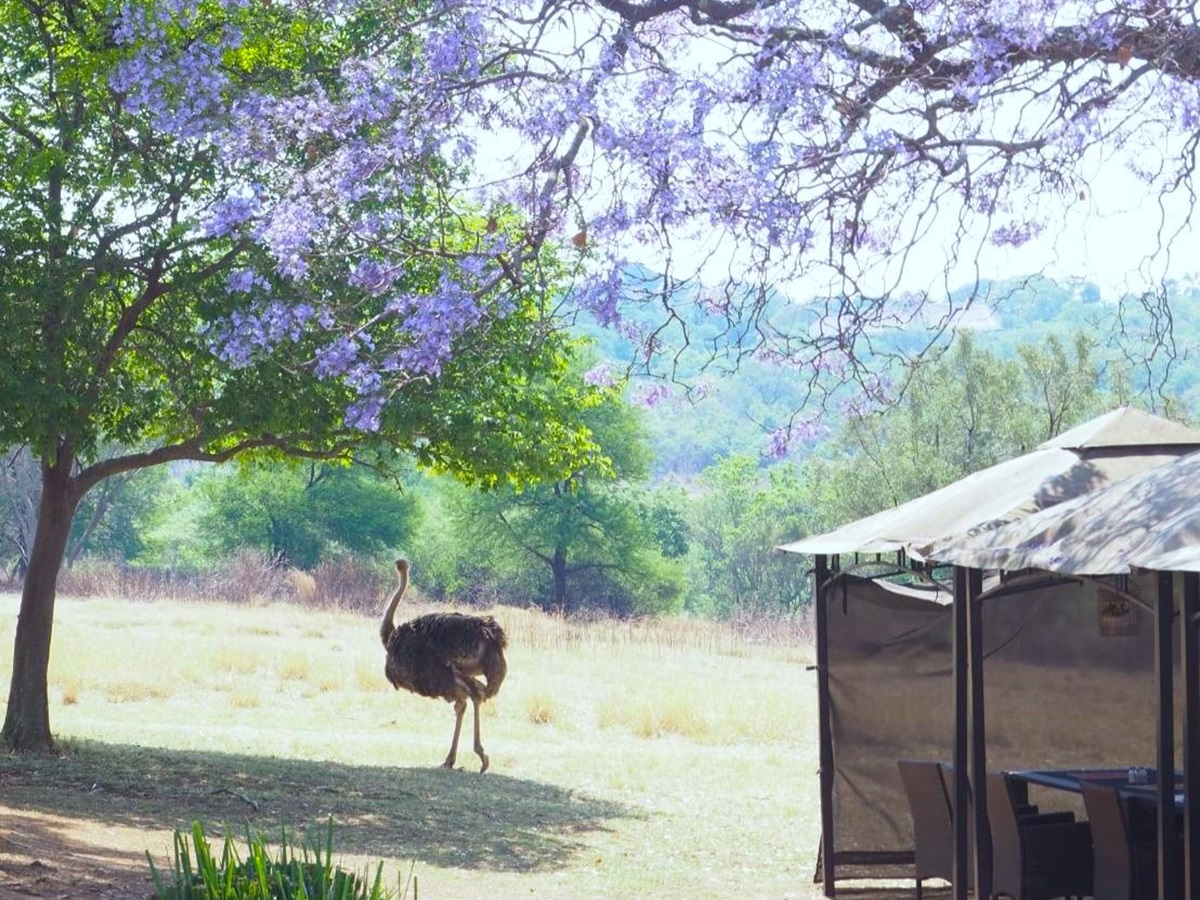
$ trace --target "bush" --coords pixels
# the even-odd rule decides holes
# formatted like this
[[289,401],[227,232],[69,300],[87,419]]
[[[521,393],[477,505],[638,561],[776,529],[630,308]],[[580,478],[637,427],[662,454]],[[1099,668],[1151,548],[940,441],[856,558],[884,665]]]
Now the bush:
[[201,823],[193,822],[190,837],[176,830],[174,838],[174,860],[169,879],[158,871],[148,854],[157,900],[317,900],[390,900],[399,893],[384,888],[381,863],[372,879],[346,871],[332,862],[332,819],[327,830],[325,843],[315,842],[302,848],[299,857],[289,845],[287,833],[283,834],[277,859],[272,859],[265,837],[247,835],[247,856],[242,860],[231,838],[225,837],[220,860],[215,859]]

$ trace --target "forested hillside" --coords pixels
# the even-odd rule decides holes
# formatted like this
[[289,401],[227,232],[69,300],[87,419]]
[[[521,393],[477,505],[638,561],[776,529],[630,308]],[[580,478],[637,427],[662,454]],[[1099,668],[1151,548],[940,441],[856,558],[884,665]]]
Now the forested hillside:
[[[1200,317],[1171,318],[1166,311],[1168,302],[1176,309],[1200,308],[1200,287],[1193,278],[1167,284],[1163,295],[1119,297],[1086,280],[1057,281],[1037,274],[961,288],[953,296],[958,303],[974,293],[971,309],[953,325],[974,335],[976,347],[1004,359],[1014,359],[1023,345],[1039,345],[1052,336],[1069,345],[1078,334],[1093,340],[1102,384],[1124,397],[1157,408],[1170,401],[1177,410],[1193,410],[1200,401],[1200,367],[1195,348],[1200,348]],[[629,399],[648,405],[647,426],[654,452],[653,474],[689,480],[722,456],[743,453],[760,456],[765,467],[779,460],[771,454],[770,433],[788,424],[790,414],[799,407],[809,386],[805,376],[750,356],[737,360],[732,342],[740,329],[704,303],[687,303],[685,319],[675,331],[675,369],[634,373]],[[876,350],[916,358],[934,339],[943,350],[954,330],[939,334],[916,323],[904,331],[881,335]],[[619,366],[634,365],[633,345],[615,330],[580,320],[577,328],[593,341],[601,356]],[[802,460],[841,424],[841,405],[828,399],[817,429],[792,441],[785,459]],[[643,270],[633,270],[629,276],[640,281],[654,278]],[[793,302],[775,295],[769,303],[782,306]],[[647,310],[644,323],[656,322],[657,312]]]

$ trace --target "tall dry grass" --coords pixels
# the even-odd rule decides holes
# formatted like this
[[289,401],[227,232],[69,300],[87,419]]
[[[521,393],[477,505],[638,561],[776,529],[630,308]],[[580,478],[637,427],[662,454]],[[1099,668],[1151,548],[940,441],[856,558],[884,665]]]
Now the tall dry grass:
[[765,656],[782,661],[804,661],[812,655],[813,640],[811,624],[804,618],[765,617],[754,620],[728,622],[678,617],[620,619],[606,616],[573,617],[532,608],[498,607],[494,612],[513,641],[537,650],[640,647],[666,652],[691,651],[704,654],[735,657]]
[[150,601],[214,601],[235,604],[251,604],[281,602],[311,608],[367,612],[376,610],[391,584],[392,575],[378,565],[346,559],[324,561],[313,571],[303,571],[283,565],[269,555],[258,551],[245,550],[236,554],[223,565],[206,573],[183,573],[162,569],[143,569],[105,561],[87,560],[64,571],[59,578],[59,595],[85,598],[108,597]]
[[[289,604],[304,608],[377,614],[395,585],[392,567],[344,559],[328,560],[309,572],[280,565],[268,555],[257,551],[241,551],[226,566],[209,573],[184,575],[166,570],[148,570],[100,561],[86,561],[63,572],[58,583],[60,596],[82,598],[121,598],[148,602],[177,601],[223,602],[238,605]],[[639,646],[668,651],[688,650],[723,656],[750,656],[765,652],[782,661],[806,658],[814,638],[811,623],[806,616],[760,614],[730,621],[714,621],[681,617],[621,619],[604,614],[568,616],[530,608],[501,606],[496,613],[515,642],[536,649]],[[401,617],[447,607],[426,601],[417,587],[409,587]]]

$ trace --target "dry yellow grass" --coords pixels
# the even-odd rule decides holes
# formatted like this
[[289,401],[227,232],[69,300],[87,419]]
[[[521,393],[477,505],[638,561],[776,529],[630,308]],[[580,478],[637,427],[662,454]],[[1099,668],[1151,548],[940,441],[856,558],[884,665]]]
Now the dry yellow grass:
[[555,700],[552,694],[543,691],[539,691],[527,695],[523,698],[522,703],[527,720],[536,725],[546,725],[555,724],[557,717]]
[[[529,610],[493,609],[509,632],[509,674],[500,695],[485,706],[484,739],[492,764],[477,795],[510,797],[502,811],[473,803],[476,760],[470,752],[469,723],[452,789],[464,798],[451,807],[445,794],[409,796],[402,785],[435,774],[449,741],[454,715],[448,704],[393,690],[383,677],[383,654],[374,617],[268,605],[130,604],[120,600],[60,600],[51,667],[53,727],[59,737],[190,753],[206,752],[350,767],[357,773],[385,771],[413,808],[384,813],[376,825],[430,815],[430,838],[443,833],[462,853],[423,854],[402,846],[365,844],[364,862],[383,857],[392,870],[406,872],[415,859],[422,896],[510,900],[535,896],[585,898],[810,898],[817,833],[815,714],[811,653],[801,640],[770,641],[708,622],[606,622],[583,625]],[[0,594],[0,675],[8,671],[17,597]],[[102,653],[94,636],[105,622],[123,622],[122,639],[139,652]],[[480,857],[471,863],[478,840],[519,841],[525,855]],[[563,797],[551,826],[536,811],[547,797]],[[144,849],[169,846],[169,835],[147,833]],[[600,826],[588,825],[585,810],[611,810]],[[346,825],[370,830],[374,812]],[[108,685],[121,685],[119,703],[107,694]]]

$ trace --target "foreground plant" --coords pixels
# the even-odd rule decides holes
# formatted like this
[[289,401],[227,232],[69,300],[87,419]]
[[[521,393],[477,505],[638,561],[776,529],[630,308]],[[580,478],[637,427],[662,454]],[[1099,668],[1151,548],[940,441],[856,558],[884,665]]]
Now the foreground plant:
[[[216,857],[199,821],[192,823],[190,835],[176,830],[174,837],[174,858],[169,878],[159,872],[148,854],[157,900],[388,900],[408,893],[384,888],[381,862],[370,881],[366,872],[361,875],[346,871],[332,862],[333,824],[329,822],[324,843],[314,841],[301,847],[299,856],[289,842],[286,830],[282,834],[277,858],[273,858],[265,837],[247,832],[245,859],[240,855],[231,837],[225,836],[219,861]],[[417,883],[413,880],[415,900]]]

